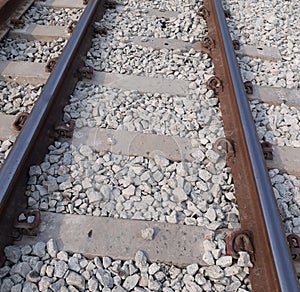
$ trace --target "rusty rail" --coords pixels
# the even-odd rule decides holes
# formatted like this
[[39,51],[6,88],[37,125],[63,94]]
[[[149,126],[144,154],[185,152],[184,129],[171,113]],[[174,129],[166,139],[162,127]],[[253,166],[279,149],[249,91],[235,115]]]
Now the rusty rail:
[[251,234],[254,250],[254,266],[250,271],[251,284],[253,291],[299,291],[298,283],[286,241],[278,209],[258,138],[237,62],[221,2],[220,0],[204,0],[204,6],[201,12],[208,24],[208,32],[214,44],[210,53],[215,66],[215,72],[218,82],[214,82],[216,92],[220,100],[226,138],[234,150],[234,157],[229,158],[228,163],[232,170],[240,214],[241,226],[243,230]]
[[28,170],[30,165],[39,163],[43,158],[49,145],[54,141],[55,135],[55,127],[62,118],[63,114],[63,109],[75,87],[80,77],[78,71],[84,64],[84,59],[87,51],[90,47],[93,35],[93,26],[91,23],[102,16],[104,12],[104,0],[90,0],[81,17],[71,37],[63,51],[57,64],[49,78],[40,97],[39,98],[5,162],[0,171],[0,261],[0,266],[3,258],[3,248],[13,240],[12,235],[14,220],[18,213],[22,211],[26,206],[26,197],[24,195],[28,178]]

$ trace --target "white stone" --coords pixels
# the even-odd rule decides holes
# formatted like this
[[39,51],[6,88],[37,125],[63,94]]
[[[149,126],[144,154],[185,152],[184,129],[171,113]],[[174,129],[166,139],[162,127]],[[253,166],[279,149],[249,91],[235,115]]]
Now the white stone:
[[153,240],[155,231],[153,228],[146,228],[141,230],[141,235],[143,239],[148,240],[148,241]]
[[222,267],[228,267],[232,265],[232,257],[230,256],[224,256],[220,257],[216,262],[216,265],[218,265]]
[[135,274],[126,278],[123,284],[123,287],[128,291],[130,291],[136,286],[140,279],[140,276],[137,274]]
[[183,188],[178,188],[178,187],[173,190],[174,201],[177,203],[180,203],[187,200],[188,198],[188,197]]
[[196,274],[199,268],[197,263],[192,264],[188,265],[186,269],[187,269],[188,274],[192,275],[193,276]]
[[203,255],[202,259],[206,264],[210,265],[214,265],[215,263],[214,259],[211,252],[209,251],[205,251]]
[[128,199],[134,195],[135,193],[135,187],[132,185],[128,186],[127,188],[123,189],[122,194],[126,199]]
[[237,265],[241,267],[253,267],[253,265],[250,259],[250,257],[248,253],[246,252],[239,252],[239,256],[238,260]]

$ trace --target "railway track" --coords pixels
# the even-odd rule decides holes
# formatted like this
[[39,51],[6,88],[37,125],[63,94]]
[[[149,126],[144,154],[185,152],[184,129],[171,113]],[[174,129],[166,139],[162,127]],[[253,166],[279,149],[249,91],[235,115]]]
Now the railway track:
[[[37,3],[23,16],[25,27],[10,30],[3,47],[20,38],[54,43],[55,48],[35,59],[33,47],[24,56],[15,52],[0,63],[1,77],[8,86],[7,93],[23,90],[17,84],[32,83],[24,88],[37,93],[25,106],[20,97],[14,98],[1,115],[1,145],[6,161],[0,170],[1,226],[0,248],[3,252],[0,279],[1,290],[79,291],[260,291],[262,285],[266,291],[298,291],[298,283],[284,233],[296,233],[288,222],[296,223],[296,206],[292,217],[288,217],[286,191],[280,191],[281,172],[299,176],[297,143],[280,143],[270,150],[270,145],[262,152],[260,143],[265,137],[256,131],[220,1],[206,1],[179,6],[171,3],[150,3],[89,1],[78,23],[72,23],[68,30],[67,14],[77,19],[84,6],[77,1],[47,1]],[[280,104],[282,100],[297,113],[299,93],[297,89],[279,89],[247,83],[246,89],[254,113],[259,99],[266,103]],[[243,58],[260,58],[274,63],[282,58],[278,49],[267,46],[234,43],[244,78]],[[12,129],[13,114],[30,109],[35,104],[20,133]],[[51,10],[57,17],[47,15],[49,6],[69,8],[62,13]],[[59,60],[53,59],[55,67],[46,64],[50,57],[58,57],[62,50]],[[28,45],[17,40],[15,44],[22,50]],[[40,8],[38,23],[30,22]],[[284,224],[283,229],[275,198],[278,202]],[[226,12],[231,27],[234,19]],[[271,90],[274,96],[271,100],[268,94]],[[20,101],[24,108],[16,109]],[[297,256],[296,250],[292,249],[293,256]]]

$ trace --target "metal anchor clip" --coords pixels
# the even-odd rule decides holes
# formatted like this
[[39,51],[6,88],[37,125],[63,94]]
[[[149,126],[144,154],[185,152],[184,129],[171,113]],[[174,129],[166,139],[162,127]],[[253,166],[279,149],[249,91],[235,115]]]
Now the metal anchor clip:
[[82,68],[78,69],[79,76],[81,80],[84,79],[89,79],[91,80],[93,76],[93,67],[89,66],[83,66]]
[[213,38],[209,36],[205,36],[202,40],[201,43],[201,47],[200,49],[205,53],[210,54],[210,53],[216,46],[215,42]]
[[45,67],[45,72],[50,73],[52,73],[59,59],[59,57],[53,57],[55,58],[51,58],[47,63]]
[[29,116],[29,113],[23,112],[21,113],[19,113],[16,118],[14,122],[13,123],[13,127],[16,131],[20,132],[23,128]]
[[24,28],[25,24],[25,21],[22,19],[12,19],[11,18],[10,23],[14,30],[15,29],[20,29]]
[[236,259],[240,258],[238,252],[244,251],[249,253],[250,256],[252,261],[254,261],[254,254],[255,252],[253,243],[252,238],[252,233],[249,231],[237,230],[239,231],[234,231],[226,237],[227,250],[227,254],[231,256]]
[[267,142],[262,142],[261,145],[263,152],[265,160],[273,160],[273,148],[271,143]]
[[290,250],[291,255],[293,260],[299,260],[300,258],[300,237],[298,235],[294,234],[291,234],[287,236],[287,239]]
[[235,157],[235,152],[233,144],[231,141],[223,137],[219,137],[215,142],[213,146],[213,150],[217,153],[222,157],[225,156],[225,157],[228,162],[233,162],[233,161]]
[[206,84],[206,85],[209,90],[213,90],[216,93],[220,93],[218,92],[223,91],[223,85],[222,80],[215,76],[210,77],[207,81]]
[[75,121],[73,120],[71,120],[67,123],[62,123],[56,126],[55,127],[54,129],[58,136],[68,138],[72,138],[75,126]]
[[30,211],[28,212],[24,212],[20,213],[17,219],[15,220],[14,227],[19,230],[19,235],[26,235],[35,236],[36,234],[35,230],[39,225],[41,221],[41,215],[40,211]]
[[210,15],[210,11],[204,6],[203,6],[197,11],[197,15],[202,17],[206,20]]
[[67,28],[68,33],[71,34],[74,32],[75,28],[78,23],[78,21],[74,20],[72,21],[71,21]]

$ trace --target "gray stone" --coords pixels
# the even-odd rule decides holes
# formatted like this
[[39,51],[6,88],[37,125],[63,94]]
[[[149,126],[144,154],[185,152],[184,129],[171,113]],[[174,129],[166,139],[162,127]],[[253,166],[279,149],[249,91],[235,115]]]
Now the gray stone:
[[153,228],[146,228],[141,230],[141,235],[143,239],[147,240],[151,241],[149,240],[153,240],[155,231]]
[[219,279],[223,277],[224,277],[224,272],[219,266],[215,266],[215,265],[213,266],[205,267],[205,271],[207,276],[212,279]]
[[74,272],[70,272],[66,279],[67,284],[70,285],[74,286],[79,289],[82,290],[86,289],[85,288],[85,282],[84,278],[80,275]]
[[58,248],[56,242],[52,239],[50,239],[47,243],[47,251],[51,257],[55,258],[56,257],[58,252]]
[[72,184],[70,180],[63,182],[60,184],[59,185],[59,190],[64,191],[68,189],[72,188]]
[[153,173],[153,177],[156,182],[158,182],[162,181],[163,177],[164,179],[164,174],[158,170]]
[[10,271],[10,267],[8,266],[2,266],[4,267],[0,268],[0,279],[4,278],[9,272]]
[[22,276],[24,279],[31,270],[31,268],[29,264],[25,262],[20,262],[22,263],[18,263],[13,266],[10,273],[13,274],[17,273],[18,274]]
[[50,278],[52,278],[54,273],[54,267],[52,265],[48,265],[46,269],[46,275]]
[[42,174],[42,171],[40,166],[34,165],[30,167],[29,174],[31,176],[38,176]]
[[14,282],[11,279],[7,278],[3,280],[2,283],[0,287],[0,291],[3,292],[11,292],[12,287],[14,286]]
[[137,274],[135,274],[126,278],[123,284],[123,287],[128,291],[132,290],[137,284],[140,279],[140,276]]
[[105,287],[112,288],[113,286],[113,279],[110,273],[106,271],[102,270],[104,271],[101,273],[97,273],[96,276],[99,280],[101,284]]
[[214,265],[215,263],[215,261],[213,257],[211,252],[210,251],[206,251],[206,253],[205,251],[202,258],[205,263],[209,265]]
[[232,257],[230,256],[224,256],[220,257],[216,262],[216,265],[218,265],[222,267],[228,267],[232,265]]
[[160,266],[156,263],[152,263],[149,267],[148,271],[150,275],[153,275],[160,270]]
[[156,273],[155,272],[155,276],[154,274],[156,280],[157,280],[162,283],[162,282],[165,278],[167,276],[163,273],[165,272],[159,271]]
[[26,277],[26,280],[33,283],[37,283],[41,278],[38,272],[33,270],[29,272]]
[[60,251],[57,255],[57,259],[62,260],[66,262],[68,261],[68,254],[64,251]]
[[126,199],[128,199],[135,194],[135,187],[132,185],[128,186],[127,188],[123,189],[122,194]]
[[61,278],[63,278],[65,274],[68,270],[68,266],[66,262],[61,260],[60,260],[55,264],[54,271],[54,277]]
[[200,273],[199,273],[195,275],[195,279],[196,283],[197,283],[202,286],[202,285],[206,284],[207,281],[205,277]]
[[11,289],[11,292],[22,292],[22,284],[18,284],[14,285]]
[[164,157],[159,155],[155,155],[154,159],[156,164],[160,166],[161,167],[167,167],[170,163],[168,159]]
[[37,255],[39,257],[43,257],[46,253],[45,248],[46,246],[44,242],[37,242],[33,247],[32,255],[33,253],[33,255]]
[[47,291],[52,282],[50,278],[46,276],[43,276],[39,282],[38,285],[40,291]]
[[61,288],[65,286],[65,280],[63,279],[59,279],[59,280],[55,282],[50,285],[50,289],[52,289],[54,291],[60,291]]
[[110,266],[112,262],[111,258],[107,257],[103,257],[103,259],[102,260],[104,269],[106,269]]
[[97,291],[98,289],[98,281],[93,277],[90,279],[89,279],[87,283],[89,291]]
[[207,158],[212,162],[215,163],[218,161],[219,157],[220,157],[218,153],[217,153],[212,150],[207,150],[206,153]]
[[160,282],[154,280],[150,278],[149,277],[148,285],[148,289],[149,287],[150,291],[159,291],[161,290],[161,286]]
[[148,285],[148,283],[149,277],[147,273],[140,273],[140,277],[139,286],[143,287],[147,287]]
[[103,267],[102,262],[99,257],[95,257],[94,260],[94,262],[96,266],[98,269],[102,269]]
[[36,284],[28,282],[25,282],[23,286],[22,292],[38,292],[39,290]]
[[[114,287],[112,290],[112,292],[125,292],[129,290],[126,290],[120,286],[116,286],[118,287]],[[133,291],[137,292],[139,291],[136,291],[136,289]]]
[[204,216],[208,219],[211,221],[209,222],[214,222],[216,219],[216,213],[213,207],[209,207],[207,211]]
[[45,181],[44,180],[43,184],[47,189],[48,193],[51,194],[56,191],[58,190],[58,185],[56,181],[57,180],[52,179],[51,180]]
[[93,151],[92,150],[89,146],[85,145],[84,145],[80,147],[79,152],[83,155],[89,157],[91,154],[92,156]]
[[250,257],[248,253],[246,252],[239,252],[239,256],[238,260],[237,265],[241,267],[253,267],[253,265],[250,259]]
[[86,191],[86,193],[90,203],[97,202],[102,200],[102,194],[99,192],[94,191],[96,190],[90,189]]
[[4,249],[4,251],[6,258],[10,261],[14,263],[17,263],[19,260],[21,256],[21,251],[19,247],[15,246],[6,246]]
[[203,169],[199,169],[198,173],[200,178],[204,181],[206,182],[210,180],[212,176],[211,173],[210,174],[207,170]]
[[36,185],[36,189],[38,190],[40,196],[44,196],[48,194],[48,193],[45,187],[41,185]]
[[102,194],[105,201],[109,201],[111,197],[112,189],[113,188],[109,185],[104,184],[104,186],[103,184],[100,190]]
[[73,257],[70,257],[68,261],[68,265],[69,269],[75,271],[75,272],[79,272],[81,268],[80,267],[79,262],[78,264],[78,259]]
[[187,200],[188,198],[188,197],[183,188],[180,188],[178,187],[173,190],[174,201],[177,203],[180,203]]
[[196,274],[199,268],[197,263],[192,264],[188,265],[186,269],[187,269],[188,274],[192,275],[193,276]]
[[92,185],[89,178],[85,178],[82,182],[82,186],[84,189],[88,189],[92,187]]
[[148,268],[147,258],[144,252],[142,251],[137,251],[136,255],[135,256],[135,262],[136,266],[140,269],[141,272],[147,272]]
[[186,285],[189,283],[194,281],[194,280],[193,276],[189,274],[185,274],[183,277],[182,282]]
[[[192,292],[196,292],[203,291],[201,287],[195,283],[193,282],[190,282],[186,283],[186,285],[187,291]],[[222,287],[224,287],[223,285]]]
[[26,245],[22,247],[21,250],[22,256],[30,254],[32,251],[32,249],[30,245]]

